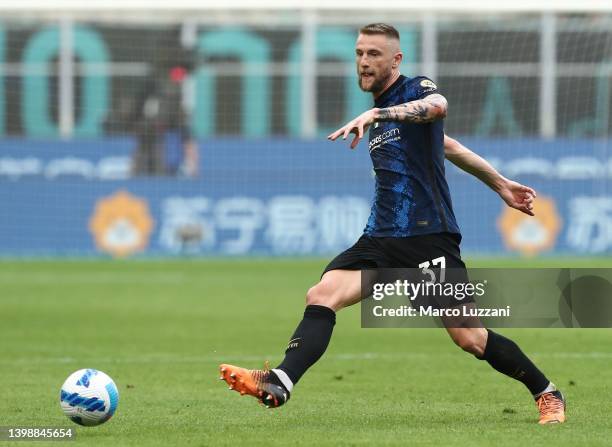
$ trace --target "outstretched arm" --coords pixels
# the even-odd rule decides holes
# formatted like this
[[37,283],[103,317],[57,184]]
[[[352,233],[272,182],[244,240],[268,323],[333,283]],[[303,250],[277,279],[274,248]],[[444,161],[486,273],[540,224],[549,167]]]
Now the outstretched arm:
[[500,195],[507,205],[533,217],[533,199],[536,197],[536,193],[533,189],[503,177],[491,164],[481,157],[473,152],[456,140],[445,135],[444,140],[444,145],[445,157],[459,168],[479,179],[494,191]]
[[371,124],[375,122],[385,122],[390,121],[419,123],[420,124],[432,122],[446,117],[447,109],[448,105],[446,99],[441,95],[436,93],[421,99],[386,108],[374,108],[365,112],[328,136],[328,139],[334,141],[341,135],[345,140],[350,133],[356,134],[350,146],[352,150],[355,148]]
[[405,121],[417,123],[429,123],[446,117],[448,105],[445,97],[440,94],[432,94],[422,99],[417,100],[391,107],[379,109],[375,109],[375,121]]

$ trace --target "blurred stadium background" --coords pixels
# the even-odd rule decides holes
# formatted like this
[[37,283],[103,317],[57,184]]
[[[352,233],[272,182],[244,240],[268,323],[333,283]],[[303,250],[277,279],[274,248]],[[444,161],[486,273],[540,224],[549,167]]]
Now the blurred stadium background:
[[[451,346],[444,331],[421,329],[362,330],[358,305],[339,313],[334,339],[324,357],[301,382],[289,405],[276,412],[257,411],[256,403],[229,392],[217,380],[217,365],[224,361],[252,367],[280,360],[285,343],[303,310],[303,295],[331,256],[353,243],[365,225],[373,192],[371,165],[365,143],[352,152],[345,144],[326,141],[327,132],[371,106],[370,97],[357,89],[353,56],[357,29],[368,22],[387,21],[401,29],[405,75],[430,75],[451,102],[446,131],[491,161],[505,174],[539,190],[535,219],[507,211],[496,195],[474,179],[447,164],[448,177],[470,267],[610,267],[612,244],[612,153],[610,144],[612,59],[612,5],[609,0],[461,1],[358,3],[340,0],[198,2],[69,0],[0,2],[0,397],[1,425],[60,426],[70,423],[58,409],[59,387],[72,370],[98,368],[115,379],[121,395],[117,416],[97,430],[78,429],[78,440],[99,446],[238,445],[455,445],[513,447],[517,445],[609,446],[612,402],[602,397],[611,394],[609,330],[509,329],[503,332],[516,340],[568,396],[570,423],[546,431],[535,425],[536,409],[527,392]],[[145,262],[106,262],[113,257],[144,258]],[[394,372],[390,384],[380,384],[381,370]]]
[[319,256],[338,252],[354,242],[365,225],[372,196],[373,176],[364,143],[356,151],[325,141],[325,134],[372,105],[371,98],[357,88],[353,56],[357,28],[372,21],[386,21],[400,28],[404,53],[403,75],[424,74],[434,79],[451,104],[445,131],[491,161],[503,173],[539,191],[535,218],[529,220],[504,208],[499,198],[476,180],[447,165],[453,201],[464,236],[464,252],[473,255],[606,255],[612,250],[612,154],[610,145],[612,58],[612,13],[603,1],[515,2],[511,5],[465,2],[412,3],[392,2],[382,10],[340,3],[304,2],[300,10],[292,4],[233,2],[215,6],[177,1],[174,10],[137,8],[111,9],[94,2],[78,9],[27,8],[28,2],[0,12],[0,257],[72,256],[281,255]]

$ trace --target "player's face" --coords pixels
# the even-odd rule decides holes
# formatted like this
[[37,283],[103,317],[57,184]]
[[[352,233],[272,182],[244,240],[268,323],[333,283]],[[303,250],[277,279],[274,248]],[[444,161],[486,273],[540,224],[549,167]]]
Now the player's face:
[[380,93],[388,86],[388,82],[391,78],[395,67],[397,58],[401,58],[399,51],[398,42],[381,34],[368,35],[364,34],[360,34],[356,43],[356,61],[359,87],[364,91],[371,92],[375,95]]

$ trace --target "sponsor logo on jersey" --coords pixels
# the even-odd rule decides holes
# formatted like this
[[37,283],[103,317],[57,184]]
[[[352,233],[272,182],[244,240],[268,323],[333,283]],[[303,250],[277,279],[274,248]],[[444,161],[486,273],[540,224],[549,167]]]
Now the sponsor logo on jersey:
[[369,142],[369,151],[372,152],[383,144],[391,141],[395,141],[401,139],[400,132],[399,128],[395,127],[384,132],[372,138]]

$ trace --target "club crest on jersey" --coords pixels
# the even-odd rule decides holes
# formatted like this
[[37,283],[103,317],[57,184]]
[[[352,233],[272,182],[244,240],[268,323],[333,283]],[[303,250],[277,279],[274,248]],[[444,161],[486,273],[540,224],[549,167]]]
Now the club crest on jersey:
[[421,86],[426,88],[435,89],[437,88],[436,84],[432,81],[428,79],[425,79],[420,82],[420,84]]

